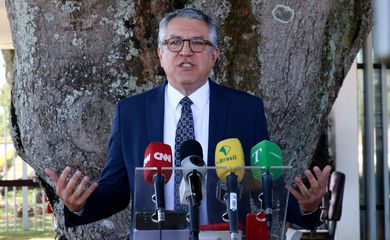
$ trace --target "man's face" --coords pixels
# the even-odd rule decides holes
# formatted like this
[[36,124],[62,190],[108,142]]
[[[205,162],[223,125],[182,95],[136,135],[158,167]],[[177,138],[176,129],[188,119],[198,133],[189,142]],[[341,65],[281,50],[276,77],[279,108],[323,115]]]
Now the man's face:
[[[207,81],[209,73],[215,62],[218,58],[220,53],[219,48],[213,51],[211,47],[207,45],[203,51],[199,53],[191,51],[188,41],[185,41],[182,50],[179,52],[171,52],[166,45],[161,49],[157,49],[161,65],[166,73],[168,81],[172,86],[183,94],[187,96],[195,91]],[[182,39],[201,38],[210,41],[208,27],[206,23],[199,20],[176,17],[168,23],[165,39],[169,39],[173,37]]]

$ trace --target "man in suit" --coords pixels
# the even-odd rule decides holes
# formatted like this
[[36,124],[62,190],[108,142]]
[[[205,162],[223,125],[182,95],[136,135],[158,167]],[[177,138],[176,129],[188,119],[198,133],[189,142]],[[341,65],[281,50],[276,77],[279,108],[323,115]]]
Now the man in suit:
[[[109,216],[127,207],[134,192],[134,179],[135,167],[142,167],[144,151],[150,142],[162,142],[175,146],[175,130],[181,116],[182,99],[186,97],[190,99],[195,139],[202,144],[204,154],[207,158],[206,165],[214,166],[214,152],[216,144],[222,140],[234,137],[241,141],[248,167],[250,148],[262,140],[269,139],[262,100],[247,93],[218,85],[209,79],[209,74],[219,55],[217,27],[212,19],[199,10],[189,9],[181,9],[169,14],[160,21],[158,55],[168,80],[160,86],[138,95],[127,98],[118,102],[113,123],[112,135],[110,140],[107,159],[98,183],[89,184],[88,176],[81,179],[82,174],[78,169],[68,181],[71,171],[70,166],[66,167],[60,176],[48,167],[46,171],[56,185],[57,193],[65,204],[65,221],[67,226],[75,226],[92,222]],[[331,167],[327,166],[322,172],[318,167],[314,168],[315,176],[309,171],[304,171],[312,187],[307,188],[299,177],[295,178],[297,189],[287,187],[294,197],[290,197],[287,220],[308,228],[313,228],[318,218],[318,207],[325,192]],[[201,223],[214,223],[221,222],[220,216],[224,209],[223,205],[209,199],[215,198],[215,190],[216,176],[209,176],[207,180],[207,200],[201,207]],[[166,186],[167,208],[173,208],[173,177]],[[242,207],[249,212],[249,204]]]

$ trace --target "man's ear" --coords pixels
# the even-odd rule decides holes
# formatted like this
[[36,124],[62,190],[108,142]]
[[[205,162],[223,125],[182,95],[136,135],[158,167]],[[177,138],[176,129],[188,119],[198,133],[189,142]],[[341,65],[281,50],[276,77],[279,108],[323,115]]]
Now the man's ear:
[[160,60],[161,62],[162,57],[162,53],[161,55],[162,50],[158,47],[157,49],[157,53]]
[[214,62],[218,60],[220,56],[220,49],[218,48],[216,48],[212,54],[213,60]]

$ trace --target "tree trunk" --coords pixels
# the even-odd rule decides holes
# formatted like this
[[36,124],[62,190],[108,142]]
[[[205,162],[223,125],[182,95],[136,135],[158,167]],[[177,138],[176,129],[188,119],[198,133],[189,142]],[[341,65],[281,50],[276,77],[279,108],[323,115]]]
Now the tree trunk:
[[35,169],[52,202],[58,225],[56,231],[61,238],[76,239],[116,239],[125,238],[129,232],[129,208],[106,220],[73,229],[64,229],[62,205],[53,193],[52,184],[43,172],[44,168],[49,166],[59,171],[68,164],[97,180],[104,162],[115,103],[118,99],[150,89],[163,81],[164,76],[156,54],[158,21],[168,12],[176,8],[193,7],[201,9],[215,18],[220,28],[222,55],[213,72],[213,78],[219,83],[244,90],[262,97],[264,101],[271,139],[282,147],[286,164],[292,165],[296,174],[306,167],[312,156],[321,133],[321,128],[334,102],[343,80],[372,25],[372,1],[357,0],[335,1],[294,1],[284,6],[275,1],[231,1],[223,0],[209,1],[127,1],[123,0],[111,1],[95,0],[85,1],[5,0],[11,25],[15,50],[15,64],[11,112],[14,142],[21,157]]

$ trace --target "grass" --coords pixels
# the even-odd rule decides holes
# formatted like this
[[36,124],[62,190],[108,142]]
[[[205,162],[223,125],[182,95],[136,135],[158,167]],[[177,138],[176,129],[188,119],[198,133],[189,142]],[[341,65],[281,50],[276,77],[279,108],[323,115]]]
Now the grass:
[[16,231],[16,232],[12,230],[13,231],[1,232],[0,233],[0,240],[50,240],[55,239],[53,231]]
[[[28,192],[28,206],[30,210],[29,219],[29,231],[23,231],[22,224],[22,217],[17,213],[16,220],[16,225],[14,225],[14,213],[15,209],[14,204],[14,198],[16,201],[16,207],[17,211],[21,208],[23,200],[22,191],[21,189],[16,190],[15,196],[12,188],[9,188],[7,196],[8,196],[8,214],[6,214],[5,205],[5,195],[0,201],[0,240],[7,239],[23,240],[26,239],[54,239],[54,232],[52,229],[52,214],[45,213],[45,226],[43,229],[43,220],[42,209],[47,207],[47,203],[38,203],[34,204],[33,197],[34,199],[34,190],[29,188]],[[37,210],[36,223],[34,215],[34,209],[35,205]],[[8,230],[6,227],[6,221],[8,215]],[[39,190],[35,192],[41,192],[41,188]]]

